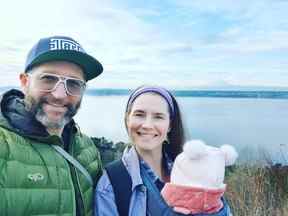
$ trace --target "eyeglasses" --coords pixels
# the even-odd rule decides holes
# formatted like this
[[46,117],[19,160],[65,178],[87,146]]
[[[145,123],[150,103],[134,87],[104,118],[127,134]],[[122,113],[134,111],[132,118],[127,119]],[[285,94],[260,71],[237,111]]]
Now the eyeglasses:
[[86,83],[82,80],[74,78],[62,76],[54,74],[46,73],[42,73],[36,77],[36,81],[35,83],[37,88],[45,92],[51,92],[55,90],[60,83],[63,83],[66,91],[68,95],[74,96],[78,96],[82,95],[86,87]]

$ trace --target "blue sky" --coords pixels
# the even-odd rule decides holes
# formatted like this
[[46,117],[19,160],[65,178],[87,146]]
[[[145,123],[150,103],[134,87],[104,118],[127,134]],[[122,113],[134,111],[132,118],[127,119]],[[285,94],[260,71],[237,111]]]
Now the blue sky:
[[0,24],[2,28],[0,38],[0,69],[5,79],[0,79],[0,86],[11,85],[18,85],[18,75],[22,70],[28,50],[39,38],[54,35],[65,35],[70,36],[80,42],[86,51],[98,59],[104,65],[104,73],[97,79],[88,83],[90,88],[133,88],[142,84],[158,84],[168,88],[217,87],[241,86],[288,87],[288,0],[241,0],[237,1],[229,0],[200,1],[184,0],[167,0],[163,1],[141,0],[136,1],[128,0],[81,0],[54,0],[46,1],[32,0],[20,1],[12,0],[8,1],[0,0],[1,5]]

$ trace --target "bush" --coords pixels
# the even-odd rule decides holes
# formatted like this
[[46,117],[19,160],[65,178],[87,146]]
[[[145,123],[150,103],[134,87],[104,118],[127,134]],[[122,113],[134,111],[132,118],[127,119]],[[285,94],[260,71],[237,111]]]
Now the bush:
[[123,151],[126,146],[127,145],[123,142],[119,142],[114,144],[113,142],[109,141],[103,137],[99,138],[93,137],[91,138],[96,146],[100,152],[102,162],[104,166],[108,163],[110,162],[121,158],[122,154]]

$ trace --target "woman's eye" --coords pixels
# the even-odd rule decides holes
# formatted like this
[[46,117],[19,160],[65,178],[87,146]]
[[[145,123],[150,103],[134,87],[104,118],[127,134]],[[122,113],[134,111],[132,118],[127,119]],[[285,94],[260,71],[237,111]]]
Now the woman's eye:
[[164,116],[160,115],[155,116],[156,119],[164,119]]

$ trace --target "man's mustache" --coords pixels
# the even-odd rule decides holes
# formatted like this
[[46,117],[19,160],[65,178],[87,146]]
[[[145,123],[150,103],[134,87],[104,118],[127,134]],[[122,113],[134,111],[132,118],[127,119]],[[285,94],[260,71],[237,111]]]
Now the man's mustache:
[[44,103],[51,104],[55,104],[63,106],[67,108],[67,112],[66,112],[65,116],[73,117],[77,112],[77,111],[80,106],[80,102],[74,105],[69,103],[63,103],[63,101],[61,100],[46,96],[47,97],[44,97],[40,98],[39,102],[39,106],[41,106],[41,108]]
[[56,99],[52,97],[46,96],[44,96],[40,98],[39,99],[37,102],[35,100],[32,104],[32,106],[30,112],[36,114],[37,110],[42,110],[43,103],[44,104],[56,104],[61,105],[67,108],[67,110],[65,114],[65,116],[72,118],[77,112],[80,106],[81,102],[81,100],[76,104],[74,105],[70,103],[63,103],[63,100]]

